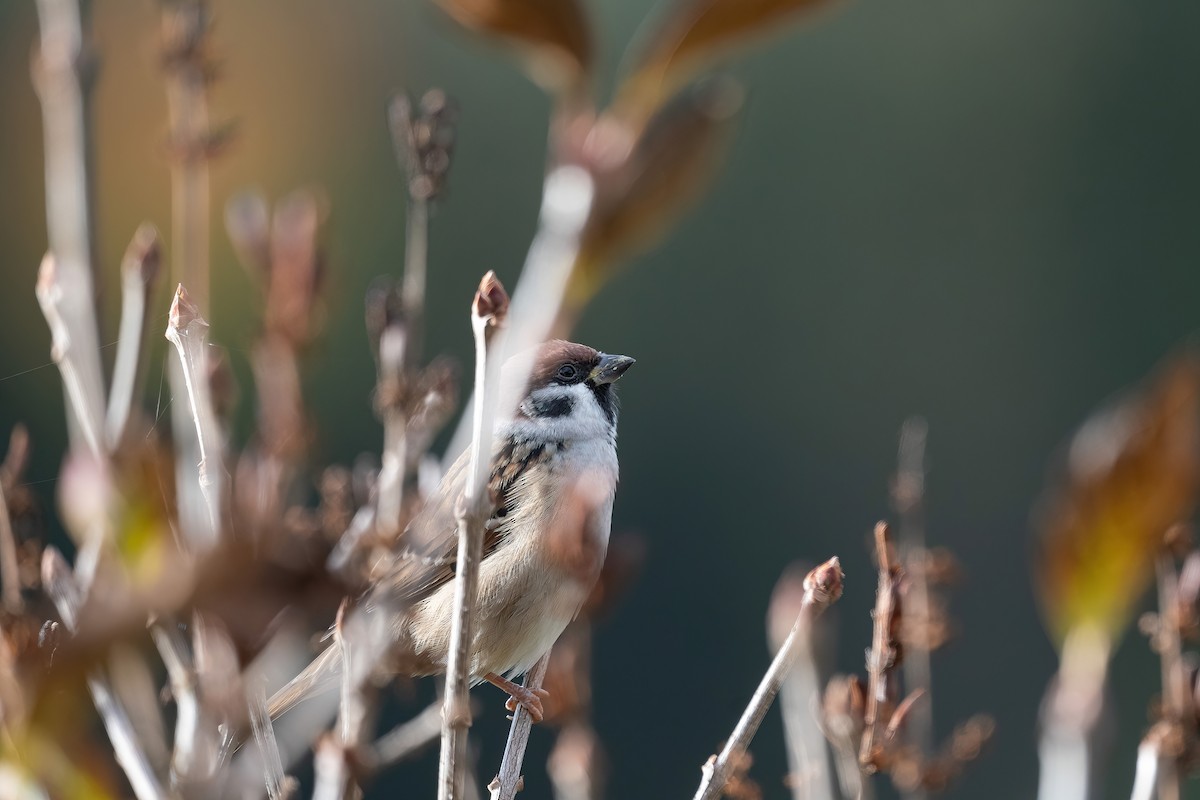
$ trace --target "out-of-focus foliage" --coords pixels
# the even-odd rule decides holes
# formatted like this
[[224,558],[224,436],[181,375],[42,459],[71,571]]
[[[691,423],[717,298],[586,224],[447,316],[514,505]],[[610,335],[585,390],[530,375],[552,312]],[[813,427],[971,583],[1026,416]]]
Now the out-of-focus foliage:
[[437,4],[454,19],[468,29],[506,41],[511,44],[533,80],[551,92],[562,92],[582,86],[587,80],[593,55],[588,23],[584,12],[577,0],[437,0]]
[[[737,83],[727,79],[705,82],[683,92],[656,113],[634,143],[628,155],[612,166],[598,166],[597,197],[583,236],[580,257],[573,272],[567,305],[578,308],[588,301],[611,274],[610,265],[633,252],[651,245],[702,195],[709,179],[722,161],[744,94]],[[602,119],[593,130],[602,130],[606,125],[618,135],[628,137],[630,131],[612,116]]]
[[1194,506],[1200,467],[1200,361],[1190,352],[1171,359],[1144,388],[1090,417],[1070,441],[1061,474],[1056,478],[1040,510],[1041,552],[1035,562],[1048,629],[1059,643],[1074,629],[1090,627],[1113,639],[1127,623],[1133,606],[1151,578],[1154,557],[1164,545],[1164,535],[1172,525],[1186,520]]
[[660,104],[712,62],[738,45],[757,37],[780,31],[783,24],[807,11],[829,4],[829,0],[679,0],[665,15],[652,34],[646,37],[630,73],[622,85],[615,105],[622,115],[638,121],[647,119]]

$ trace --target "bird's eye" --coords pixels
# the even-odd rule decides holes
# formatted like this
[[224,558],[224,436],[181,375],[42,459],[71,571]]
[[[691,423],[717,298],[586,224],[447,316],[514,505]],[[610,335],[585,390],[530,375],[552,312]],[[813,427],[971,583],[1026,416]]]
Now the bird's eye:
[[577,368],[571,364],[564,364],[557,370],[557,378],[564,381],[569,381],[575,379],[578,373]]

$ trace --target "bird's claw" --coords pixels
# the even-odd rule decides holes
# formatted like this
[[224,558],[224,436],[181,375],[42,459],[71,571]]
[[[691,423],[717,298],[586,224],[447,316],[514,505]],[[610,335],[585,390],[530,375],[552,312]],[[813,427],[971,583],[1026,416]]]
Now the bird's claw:
[[549,697],[549,692],[541,688],[532,689],[520,686],[515,686],[516,691],[510,692],[510,696],[505,705],[506,709],[512,712],[516,711],[518,705],[524,708],[530,716],[533,722],[538,723],[542,722],[544,718],[544,710],[543,701]]

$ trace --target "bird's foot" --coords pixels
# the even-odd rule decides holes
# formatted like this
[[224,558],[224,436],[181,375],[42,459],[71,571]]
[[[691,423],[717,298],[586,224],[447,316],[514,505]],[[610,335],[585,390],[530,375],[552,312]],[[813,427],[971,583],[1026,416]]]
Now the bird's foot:
[[509,698],[506,702],[505,706],[507,710],[515,712],[518,705],[524,708],[530,716],[533,722],[538,723],[542,722],[544,718],[544,710],[543,701],[549,697],[549,692],[541,688],[531,688],[520,685],[493,673],[483,676],[486,680],[509,694]]

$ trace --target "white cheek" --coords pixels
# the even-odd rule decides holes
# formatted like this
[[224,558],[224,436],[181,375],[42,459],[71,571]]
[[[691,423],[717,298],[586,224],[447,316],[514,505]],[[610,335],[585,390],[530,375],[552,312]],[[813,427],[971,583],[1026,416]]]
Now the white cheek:
[[569,397],[572,401],[571,413],[558,417],[529,418],[522,416],[515,420],[497,426],[498,433],[548,440],[581,441],[592,439],[609,439],[612,434],[612,426],[592,391],[583,384],[539,390],[537,395],[550,394]]

